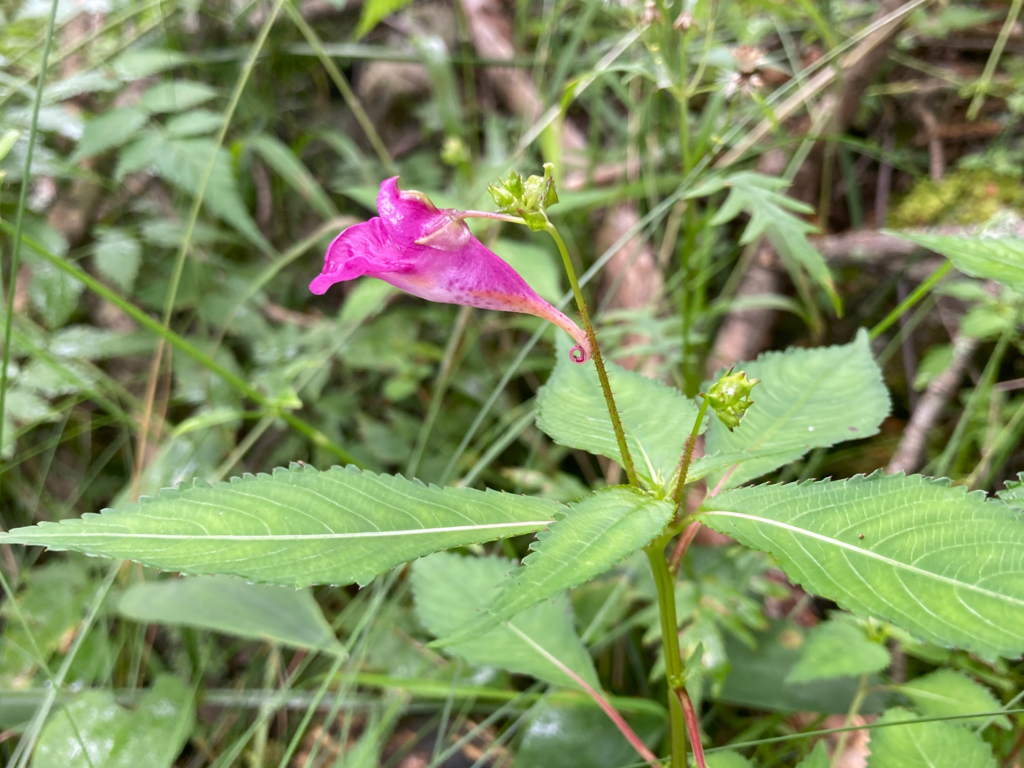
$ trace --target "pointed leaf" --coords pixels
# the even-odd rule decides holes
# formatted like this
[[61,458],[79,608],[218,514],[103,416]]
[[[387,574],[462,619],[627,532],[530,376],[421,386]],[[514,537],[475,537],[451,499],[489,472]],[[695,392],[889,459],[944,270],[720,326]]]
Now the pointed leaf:
[[169,80],[157,84],[148,89],[141,97],[139,105],[142,109],[152,113],[179,112],[187,110],[209,101],[218,95],[217,90],[204,83],[185,80]]
[[892,231],[892,235],[908,240],[948,258],[958,270],[975,277],[994,280],[1018,291],[1024,291],[1024,238],[1014,237],[973,237]]
[[146,112],[134,107],[124,107],[109,111],[88,121],[74,153],[69,160],[70,163],[77,163],[83,159],[122,145],[134,137],[149,119]]
[[[659,487],[671,478],[681,457],[685,441],[692,429],[697,413],[697,407],[678,390],[612,364],[607,364],[608,374],[637,473],[648,483]],[[538,426],[558,443],[605,456],[621,463],[618,447],[595,368],[592,364],[578,365],[569,360],[567,345],[560,342],[557,363],[551,376],[538,395]]]
[[132,585],[120,598],[117,609],[121,615],[138,622],[193,627],[255,640],[269,641],[290,647],[322,650],[344,656],[345,650],[334,634],[310,590],[295,591],[279,587],[247,583],[241,580],[222,576],[172,579]]
[[996,763],[989,745],[972,731],[943,722],[913,723],[914,715],[901,707],[887,710],[878,724],[900,724],[873,729],[869,745],[870,755],[867,764],[868,768],[996,768]]
[[707,768],[753,768],[753,764],[748,760],[737,752],[726,750],[726,751],[710,753],[706,757],[706,762]]
[[606,571],[656,538],[672,518],[674,510],[671,504],[627,487],[616,487],[592,494],[558,517],[546,532],[539,535],[521,566],[513,571],[501,594],[488,602],[481,615],[443,640],[446,645],[473,637],[533,605],[567,589],[577,586]]
[[[988,688],[962,673],[948,669],[942,669],[916,679],[899,687],[900,692],[907,696],[922,715],[939,717],[997,711],[1003,707]],[[1010,729],[1010,720],[1004,716],[993,719],[1000,728]],[[950,721],[954,724],[961,724],[972,728],[977,724],[971,721]]]
[[[594,688],[601,688],[590,656],[574,630],[570,603],[563,592],[556,599],[535,606],[479,637],[448,647],[448,651],[463,657],[471,664],[497,666],[519,674],[526,674],[556,685],[578,687],[571,677],[539,650],[538,646],[574,672]],[[412,582],[417,614],[426,628],[436,637],[445,636],[466,621],[471,620],[478,610],[494,599],[513,563],[504,559],[467,557],[443,552],[418,560],[413,566]]]
[[136,560],[153,567],[192,574],[231,574],[258,581],[299,587],[319,583],[366,585],[378,573],[431,552],[536,531],[547,526],[561,507],[556,503],[509,494],[430,486],[396,477],[337,467],[323,472],[298,465],[269,474],[251,475],[211,486],[198,483],[190,488],[165,491],[130,506],[57,523],[45,523],[0,534],[0,541],[79,551],[94,555]]
[[756,361],[737,364],[736,369],[762,381],[752,392],[754,403],[733,433],[713,418],[706,439],[707,452],[750,452],[751,459],[737,463],[735,469],[713,475],[708,484],[712,487],[726,475],[725,487],[737,486],[798,458],[812,449],[873,435],[890,410],[890,401],[878,366],[873,359],[867,333],[862,330],[851,344],[813,349],[792,348],[783,352],[771,352],[761,355]]
[[699,519],[711,527],[757,549],[773,554],[792,581],[860,615],[873,615],[900,625],[921,638],[947,647],[960,647],[990,657],[1001,655],[1015,658],[1024,652],[1024,519],[1017,509],[939,480],[879,474],[847,480],[744,488],[721,493],[704,503]]
[[889,666],[890,658],[888,650],[880,644],[869,640],[862,629],[851,622],[839,618],[827,621],[810,630],[799,660],[786,678],[787,683],[842,677],[858,676],[880,671]]
[[544,599],[560,587],[573,589],[606,572],[657,538],[671,519],[674,509],[667,501],[659,500],[628,487],[616,487],[599,491],[570,506],[568,512],[559,515],[549,529],[540,533],[520,567],[512,571],[501,596],[487,607],[487,615],[479,616],[474,626],[460,628],[460,636],[471,636],[525,606]]

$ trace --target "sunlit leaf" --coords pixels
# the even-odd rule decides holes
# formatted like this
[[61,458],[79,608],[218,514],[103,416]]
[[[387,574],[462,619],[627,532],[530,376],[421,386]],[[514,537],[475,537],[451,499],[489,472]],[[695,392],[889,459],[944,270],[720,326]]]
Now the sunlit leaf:
[[[481,636],[448,646],[447,652],[462,656],[471,664],[496,666],[558,685],[579,687],[550,657],[566,666],[593,687],[600,687],[590,656],[574,630],[570,603],[563,592],[552,601],[546,601],[514,616],[505,624],[500,624]],[[504,559],[465,557],[450,553],[438,553],[413,564],[413,585],[417,614],[424,625],[434,636],[443,637],[474,617],[494,599],[513,564]]]
[[878,366],[873,358],[867,333],[862,330],[851,344],[809,349],[797,348],[763,354],[756,361],[738,363],[736,369],[762,381],[752,391],[753,403],[737,428],[731,432],[715,418],[711,419],[706,439],[707,453],[748,453],[750,458],[721,473],[712,473],[712,487],[724,478],[724,487],[740,485],[798,458],[816,447],[827,447],[844,441],[873,436],[890,410],[890,401]]
[[160,569],[193,574],[231,574],[262,582],[290,585],[367,583],[378,573],[431,552],[532,532],[547,526],[561,507],[554,503],[510,494],[428,486],[402,478],[337,467],[323,471],[299,466],[212,485],[198,483],[190,488],[162,491],[158,496],[99,514],[19,529],[0,535],[2,541],[79,551],[94,555],[136,560]]
[[743,488],[721,493],[703,504],[700,520],[744,544],[772,554],[792,581],[810,592],[826,597],[859,615],[876,616],[903,627],[918,637],[947,647],[960,647],[989,657],[1021,655],[1024,648],[1024,521],[1018,509],[942,481],[877,473],[845,480]]
[[669,522],[674,512],[672,505],[631,488],[617,487],[595,493],[574,504],[537,538],[521,567],[513,570],[501,594],[488,601],[482,615],[444,639],[445,643],[457,642],[476,635],[563,590],[577,586],[604,572],[653,540]]
[[978,237],[892,231],[892,234],[939,253],[949,259],[958,270],[975,277],[994,280],[1018,291],[1024,291],[1024,238],[1014,237]]

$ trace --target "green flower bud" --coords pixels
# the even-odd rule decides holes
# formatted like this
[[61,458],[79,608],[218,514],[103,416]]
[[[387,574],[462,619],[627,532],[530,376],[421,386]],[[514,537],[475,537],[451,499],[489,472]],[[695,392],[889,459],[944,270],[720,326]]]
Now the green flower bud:
[[544,176],[533,175],[525,179],[513,170],[504,181],[500,177],[496,183],[489,185],[488,190],[500,212],[521,217],[533,231],[543,230],[547,224],[546,208],[558,202],[553,175],[554,166],[548,162],[544,167]]
[[718,380],[705,395],[710,406],[715,412],[722,423],[731,431],[738,426],[743,415],[753,402],[750,396],[751,390],[760,380],[747,378],[744,372],[733,373],[731,368],[727,373]]

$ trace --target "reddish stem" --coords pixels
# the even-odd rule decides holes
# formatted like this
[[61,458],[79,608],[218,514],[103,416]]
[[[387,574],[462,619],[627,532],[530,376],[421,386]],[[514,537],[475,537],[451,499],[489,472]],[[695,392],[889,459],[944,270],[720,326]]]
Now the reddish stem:
[[701,527],[700,521],[694,521],[687,526],[678,540],[668,563],[669,572],[673,575],[677,573],[684,555]]
[[683,710],[690,742],[697,768],[707,768],[706,762],[700,737],[699,726],[695,711],[691,700],[684,688],[677,688],[676,692]]
[[723,476],[709,495],[708,493],[708,498],[714,497],[721,490],[723,486],[739,466],[738,462],[732,466]]

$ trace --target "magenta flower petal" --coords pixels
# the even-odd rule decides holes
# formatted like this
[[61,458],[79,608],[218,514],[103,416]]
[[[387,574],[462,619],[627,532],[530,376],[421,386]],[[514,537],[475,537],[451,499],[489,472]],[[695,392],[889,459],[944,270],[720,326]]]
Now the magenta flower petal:
[[333,284],[365,275],[383,280],[408,293],[430,301],[464,305],[478,308],[532,314],[554,323],[570,334],[577,342],[571,353],[574,361],[583,362],[590,358],[591,350],[586,334],[569,318],[535,293],[515,270],[476,239],[454,209],[438,209],[421,193],[399,191],[396,177],[383,182],[378,199],[379,218],[348,228],[334,239],[327,251],[323,271],[309,286],[313,293],[321,295]]

